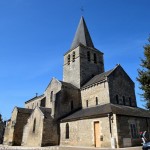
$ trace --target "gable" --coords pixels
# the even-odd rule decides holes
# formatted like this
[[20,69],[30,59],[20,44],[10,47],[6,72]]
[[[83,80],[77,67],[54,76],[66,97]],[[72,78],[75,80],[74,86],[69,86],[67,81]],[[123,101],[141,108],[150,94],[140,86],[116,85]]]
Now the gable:
[[123,82],[124,81],[129,83],[133,85],[134,87],[134,82],[132,80],[129,76],[121,66],[120,64],[118,65],[117,65],[115,69],[110,73],[112,74],[109,74],[108,78],[110,79],[114,79],[112,80],[117,79],[121,81],[119,82]]
[[50,92],[48,91],[54,90],[58,91],[61,90],[61,86],[62,86],[61,82],[55,78],[52,78],[52,79],[48,85],[45,91],[45,93]]

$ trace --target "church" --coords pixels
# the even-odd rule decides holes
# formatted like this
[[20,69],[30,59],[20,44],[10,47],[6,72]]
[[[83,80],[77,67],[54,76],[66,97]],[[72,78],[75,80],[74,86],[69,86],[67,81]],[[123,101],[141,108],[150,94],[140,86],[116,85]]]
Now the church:
[[52,78],[42,95],[33,97],[33,98],[25,102],[25,108],[15,107],[12,112],[12,115],[6,126],[3,145],[33,146],[52,146],[56,145],[77,146],[108,148],[117,148],[141,145],[141,141],[139,135],[139,131],[150,131],[150,112],[144,109],[137,107],[137,104],[135,94],[135,84],[129,76],[121,66],[120,64],[105,72],[104,63],[104,59],[103,57],[104,53],[95,48],[83,16],[81,17],[73,41],[69,50],[64,55],[63,74],[63,78],[61,81],[55,78]]

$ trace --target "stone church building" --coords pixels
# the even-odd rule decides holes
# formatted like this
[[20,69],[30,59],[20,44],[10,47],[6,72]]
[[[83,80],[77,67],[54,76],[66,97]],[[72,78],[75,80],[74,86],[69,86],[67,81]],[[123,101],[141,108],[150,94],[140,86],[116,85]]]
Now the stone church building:
[[134,87],[134,83],[125,71],[119,64],[109,71],[105,71],[104,66],[104,61],[103,57],[104,53],[95,48],[83,17],[81,17],[75,36],[69,51],[64,54],[63,77],[62,81],[52,77],[52,79],[44,91],[43,95],[37,96],[25,102],[25,108],[14,107],[11,118],[7,123],[5,131],[4,142],[3,144],[10,145],[35,146],[49,146],[58,145],[75,146],[98,147],[119,147],[124,147],[140,145],[141,141],[139,137],[139,131],[150,131],[150,112],[146,110],[137,107]]

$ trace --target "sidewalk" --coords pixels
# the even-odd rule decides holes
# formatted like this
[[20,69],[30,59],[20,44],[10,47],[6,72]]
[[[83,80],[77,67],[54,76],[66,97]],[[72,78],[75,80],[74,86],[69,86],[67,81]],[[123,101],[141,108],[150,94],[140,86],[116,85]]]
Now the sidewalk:
[[120,148],[116,149],[106,148],[96,148],[82,147],[66,146],[59,146],[43,147],[30,147],[14,146],[8,146],[0,145],[0,150],[142,150],[142,149],[141,145],[140,147],[136,147]]

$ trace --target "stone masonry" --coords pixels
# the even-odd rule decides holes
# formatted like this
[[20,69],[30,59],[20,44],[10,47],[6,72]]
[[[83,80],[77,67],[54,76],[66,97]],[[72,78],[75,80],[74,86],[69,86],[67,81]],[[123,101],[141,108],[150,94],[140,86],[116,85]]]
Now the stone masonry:
[[70,48],[64,55],[63,76],[63,80],[59,80],[55,78],[52,78],[42,95],[36,96],[30,99],[25,102],[25,108],[14,107],[11,118],[7,123],[5,131],[3,144],[8,145],[15,145],[27,147],[56,146],[60,145],[61,147],[70,146],[80,146],[94,148],[115,148],[136,146],[141,144],[141,141],[139,137],[139,131],[150,131],[150,112],[146,110],[137,107],[135,93],[135,87],[134,83],[119,63],[112,69],[105,72],[104,65],[103,52],[102,52],[95,48],[83,17],[81,17],[76,33]]

